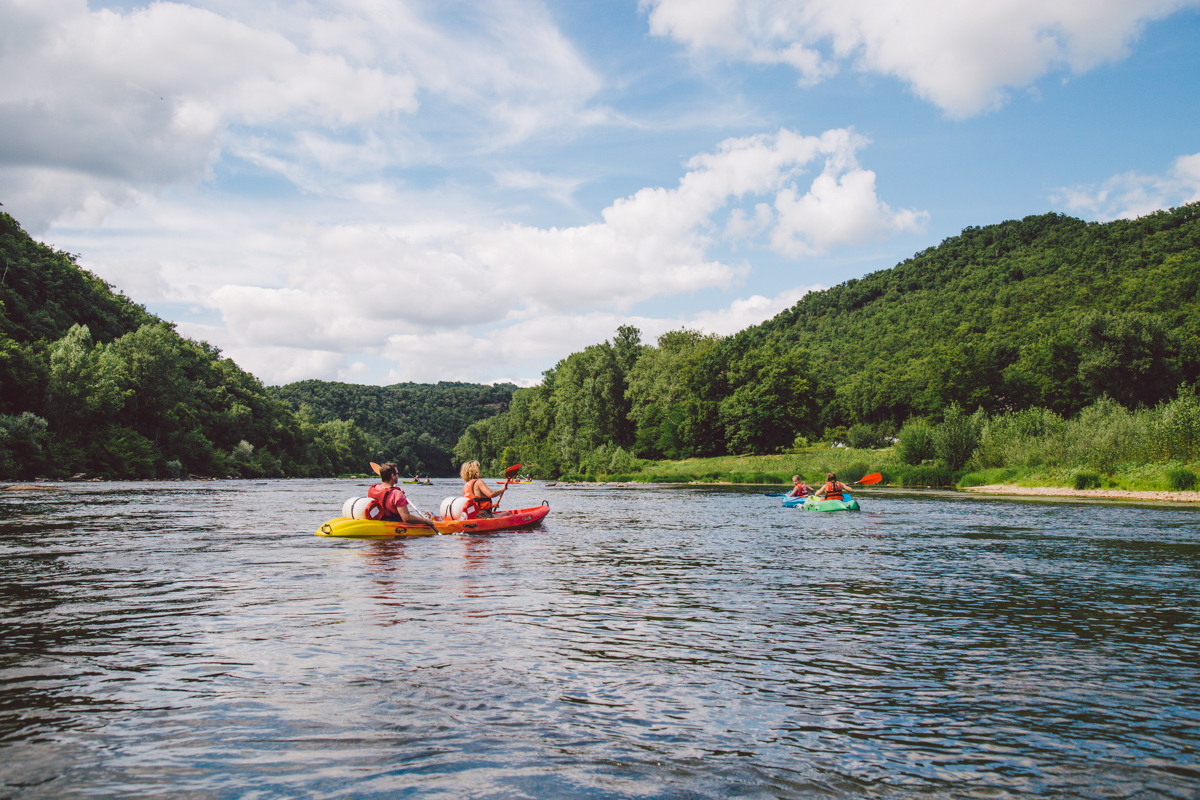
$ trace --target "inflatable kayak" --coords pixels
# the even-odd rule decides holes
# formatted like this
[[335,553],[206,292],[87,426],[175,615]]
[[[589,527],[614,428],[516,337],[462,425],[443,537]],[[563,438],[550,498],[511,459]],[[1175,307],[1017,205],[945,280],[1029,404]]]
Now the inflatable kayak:
[[828,512],[841,511],[860,511],[859,502],[847,493],[842,500],[831,499],[827,500],[818,499],[814,494],[802,499],[798,498],[784,502],[784,506],[792,508],[799,508],[803,510]]
[[544,503],[538,507],[498,512],[495,517],[460,520],[435,521],[432,528],[426,525],[342,517],[330,520],[322,525],[314,534],[320,536],[351,538],[382,538],[428,536],[439,534],[489,534],[503,531],[536,527],[549,512],[549,505]]

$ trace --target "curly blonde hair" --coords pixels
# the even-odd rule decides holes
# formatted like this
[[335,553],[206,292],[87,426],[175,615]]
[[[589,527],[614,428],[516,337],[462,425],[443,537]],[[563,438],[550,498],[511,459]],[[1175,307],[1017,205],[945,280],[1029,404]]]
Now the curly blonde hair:
[[470,461],[464,463],[460,470],[460,476],[464,482],[480,478],[480,465],[478,461]]

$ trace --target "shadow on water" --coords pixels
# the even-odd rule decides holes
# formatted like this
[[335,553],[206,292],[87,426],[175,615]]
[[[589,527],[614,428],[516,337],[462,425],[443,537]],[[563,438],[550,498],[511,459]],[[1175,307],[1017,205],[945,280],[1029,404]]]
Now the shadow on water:
[[[489,536],[360,541],[317,538],[312,531],[362,488],[361,481],[228,481],[208,483],[66,485],[56,492],[0,492],[4,651],[0,657],[0,797],[56,797],[66,794],[212,796],[745,797],[1051,796],[1195,797],[1200,719],[1200,513],[1191,508],[1087,503],[1025,503],[932,492],[861,492],[862,513],[822,514],[788,509],[748,487],[515,487],[513,495],[554,509],[540,529]],[[458,484],[443,480],[432,487],[406,487],[418,505],[433,507]]]

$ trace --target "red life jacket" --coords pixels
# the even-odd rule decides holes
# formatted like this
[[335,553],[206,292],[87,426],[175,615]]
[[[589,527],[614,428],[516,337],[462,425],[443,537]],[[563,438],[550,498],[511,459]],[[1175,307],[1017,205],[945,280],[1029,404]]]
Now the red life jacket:
[[368,488],[368,497],[375,502],[367,505],[366,514],[367,519],[401,519],[397,504],[402,500],[407,507],[407,499],[402,491],[381,483]]
[[[477,495],[473,492],[476,482],[482,479],[474,479],[464,483],[462,494],[466,498],[473,501],[476,507],[476,515],[480,512],[487,511],[491,511],[493,507],[493,503],[490,497]],[[468,512],[469,517],[471,512]]]

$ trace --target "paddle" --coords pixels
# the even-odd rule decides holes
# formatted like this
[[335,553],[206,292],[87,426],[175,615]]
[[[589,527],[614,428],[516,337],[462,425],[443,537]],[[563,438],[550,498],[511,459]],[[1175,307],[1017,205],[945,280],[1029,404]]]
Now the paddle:
[[881,473],[878,472],[872,473],[863,477],[857,481],[853,482],[851,485],[859,484],[866,485],[872,485],[881,482],[882,478]]
[[[506,468],[505,473],[506,481],[501,493],[501,498],[503,493],[508,487],[509,483],[514,475],[516,475],[522,465],[519,463]],[[493,511],[498,510],[498,506],[500,499],[498,498],[493,504]]]

